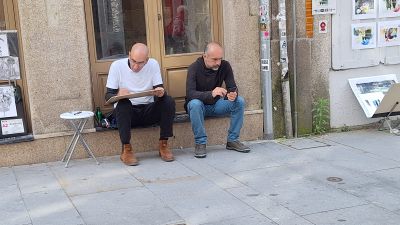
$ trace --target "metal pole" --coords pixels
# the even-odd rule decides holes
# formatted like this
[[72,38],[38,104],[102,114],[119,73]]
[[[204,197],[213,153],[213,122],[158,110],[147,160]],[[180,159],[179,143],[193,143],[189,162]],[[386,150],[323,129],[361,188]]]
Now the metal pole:
[[294,137],[297,138],[298,136],[298,121],[297,100],[297,22],[296,7],[296,3],[298,3],[294,0],[292,0],[292,6],[293,26],[293,76],[293,95],[294,115]]
[[262,104],[264,112],[263,120],[264,132],[264,139],[273,139],[274,137],[273,129],[272,108],[272,83],[270,61],[270,39],[271,35],[270,22],[270,0],[259,0],[259,9],[260,15],[259,19],[260,39],[260,48],[261,70],[262,92],[263,97],[262,100]]
[[286,138],[292,138],[293,136],[291,112],[290,89],[289,79],[288,66],[287,42],[286,21],[286,7],[285,0],[279,0],[279,14],[277,15],[277,19],[279,22],[280,47],[280,56],[281,76],[282,88],[283,100],[284,110],[285,124]]

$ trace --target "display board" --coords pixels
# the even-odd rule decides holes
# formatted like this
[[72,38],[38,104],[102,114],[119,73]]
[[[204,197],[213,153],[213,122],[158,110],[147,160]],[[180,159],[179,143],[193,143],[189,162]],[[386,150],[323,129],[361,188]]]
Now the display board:
[[15,80],[21,79],[20,70],[18,44],[18,37],[16,31],[0,31],[0,79],[2,82],[0,85],[0,140],[12,137],[22,136],[27,134],[27,129],[23,102],[23,98],[20,87],[16,84]]
[[398,35],[400,31],[400,1],[378,0],[337,0],[337,6],[336,13],[332,17],[332,68],[336,70],[376,66],[380,64],[400,64],[400,35]]

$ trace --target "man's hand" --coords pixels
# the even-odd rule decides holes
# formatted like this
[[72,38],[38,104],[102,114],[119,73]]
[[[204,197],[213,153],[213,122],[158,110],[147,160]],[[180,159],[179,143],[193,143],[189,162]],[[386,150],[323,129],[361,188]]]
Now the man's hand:
[[215,99],[216,96],[220,96],[223,97],[227,94],[227,90],[221,87],[217,87],[212,91],[212,95]]
[[130,94],[129,90],[124,88],[120,88],[117,95],[120,96]]
[[153,90],[155,90],[154,93],[155,96],[159,97],[163,97],[165,92],[164,88],[160,87],[157,87]]
[[237,92],[235,91],[233,92],[229,92],[227,95],[228,100],[231,101],[235,101],[235,100],[237,96]]

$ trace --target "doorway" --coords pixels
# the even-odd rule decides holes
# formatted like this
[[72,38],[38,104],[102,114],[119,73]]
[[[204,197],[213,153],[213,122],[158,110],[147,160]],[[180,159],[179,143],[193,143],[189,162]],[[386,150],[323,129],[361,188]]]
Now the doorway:
[[133,43],[141,42],[148,45],[150,52],[150,57],[154,58],[160,63],[165,89],[175,99],[177,106],[177,112],[184,112],[183,104],[186,93],[185,87],[188,66],[202,55],[205,46],[209,41],[222,41],[221,12],[220,1],[216,0],[84,0],[87,26],[93,93],[95,107],[99,107],[104,111],[112,111],[112,105],[105,105],[104,95],[106,91],[106,84],[108,71],[112,62],[118,59],[127,57],[129,51]]

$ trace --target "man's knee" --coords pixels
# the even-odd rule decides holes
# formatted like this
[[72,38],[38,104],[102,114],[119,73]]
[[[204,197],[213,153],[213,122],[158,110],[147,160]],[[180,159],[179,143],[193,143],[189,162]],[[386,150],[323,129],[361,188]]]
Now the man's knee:
[[192,99],[194,100],[189,101],[188,105],[188,109],[189,113],[191,111],[197,111],[201,110],[202,111],[204,107],[204,103],[201,101],[197,99]]
[[243,97],[242,96],[238,96],[236,100],[236,105],[237,103],[239,107],[244,108],[245,106],[245,101]]
[[166,95],[162,98],[161,102],[162,106],[165,110],[172,111],[175,115],[175,103],[174,99],[170,96],[169,95]]

